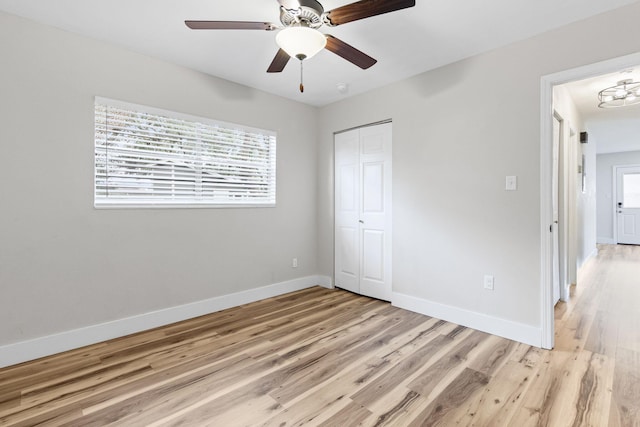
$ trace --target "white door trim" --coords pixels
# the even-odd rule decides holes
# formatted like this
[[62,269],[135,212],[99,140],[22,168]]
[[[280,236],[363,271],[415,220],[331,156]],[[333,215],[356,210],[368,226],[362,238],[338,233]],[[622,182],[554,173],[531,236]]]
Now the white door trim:
[[552,222],[552,208],[551,203],[552,139],[553,95],[553,86],[617,71],[640,64],[640,53],[636,53],[567,70],[541,77],[540,122],[540,222],[541,255],[540,262],[541,292],[541,342],[543,348],[551,349],[554,345],[554,314],[552,302],[553,295],[552,288],[550,259],[551,243],[551,234],[548,229]]
[[[565,124],[564,118],[554,109],[552,115],[552,130],[553,134],[552,149],[552,209],[553,215],[550,230],[552,237],[552,275],[553,305],[557,304],[562,297],[563,280],[562,275],[563,266],[562,261],[562,257],[564,253],[560,231],[563,224],[564,219],[561,214],[561,207],[565,204],[562,199],[563,193],[560,191],[561,175],[562,148],[563,128]],[[556,132],[556,121],[557,123],[557,135]]]

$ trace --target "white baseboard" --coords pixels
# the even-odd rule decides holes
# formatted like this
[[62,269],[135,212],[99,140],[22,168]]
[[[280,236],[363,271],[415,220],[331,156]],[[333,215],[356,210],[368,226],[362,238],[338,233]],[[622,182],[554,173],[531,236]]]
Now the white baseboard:
[[392,296],[392,305],[405,309],[461,325],[509,339],[538,347],[542,347],[542,329],[528,325],[490,316],[484,314],[463,309],[403,294],[394,292]]
[[616,242],[613,238],[605,237],[598,237],[597,236],[596,241],[598,244],[616,244]]
[[560,296],[560,300],[564,302],[568,302],[570,299],[570,288],[571,284],[569,283],[563,285],[563,289],[561,289]]
[[332,288],[331,278],[327,276],[309,276],[288,281],[195,302],[95,325],[80,328],[16,343],[0,346],[0,368],[51,355],[92,344],[173,323],[256,301],[319,285],[325,287]]
[[595,247],[591,253],[586,256],[583,260],[578,259],[577,262],[577,269],[579,270],[590,260],[598,256],[599,251],[597,247]]

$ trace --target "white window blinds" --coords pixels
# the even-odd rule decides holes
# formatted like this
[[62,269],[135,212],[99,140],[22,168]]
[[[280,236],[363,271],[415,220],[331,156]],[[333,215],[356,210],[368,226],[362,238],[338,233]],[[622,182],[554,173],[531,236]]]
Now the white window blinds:
[[185,206],[275,206],[276,176],[276,136],[274,132],[250,128],[101,98],[96,98],[95,107],[95,206],[155,206],[162,207]]

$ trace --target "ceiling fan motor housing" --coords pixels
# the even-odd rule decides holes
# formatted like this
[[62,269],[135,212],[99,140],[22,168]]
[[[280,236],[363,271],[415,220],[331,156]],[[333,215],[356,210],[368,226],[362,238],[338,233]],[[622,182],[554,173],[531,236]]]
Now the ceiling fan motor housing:
[[280,22],[286,27],[298,25],[314,28],[320,27],[323,23],[323,17],[324,9],[318,1],[314,0],[299,0],[300,7],[296,10],[288,10],[281,6]]

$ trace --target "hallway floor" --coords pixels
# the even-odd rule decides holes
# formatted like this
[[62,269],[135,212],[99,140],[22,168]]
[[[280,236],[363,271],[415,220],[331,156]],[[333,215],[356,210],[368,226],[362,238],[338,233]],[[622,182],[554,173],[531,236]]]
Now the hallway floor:
[[[601,410],[609,413],[608,426],[640,426],[640,246],[622,245],[599,245],[599,253],[597,257],[588,261],[579,273],[578,285],[572,287],[570,301],[566,303],[560,302],[556,307],[556,339],[554,351],[548,353],[549,361],[559,369],[563,369],[564,375],[571,376],[584,369],[593,370],[593,375],[582,377],[579,393],[594,385],[586,383],[601,380],[606,381],[606,391],[611,390],[610,407]],[[595,402],[586,401],[578,404],[589,405]],[[602,371],[602,376],[595,375],[595,371]]]

